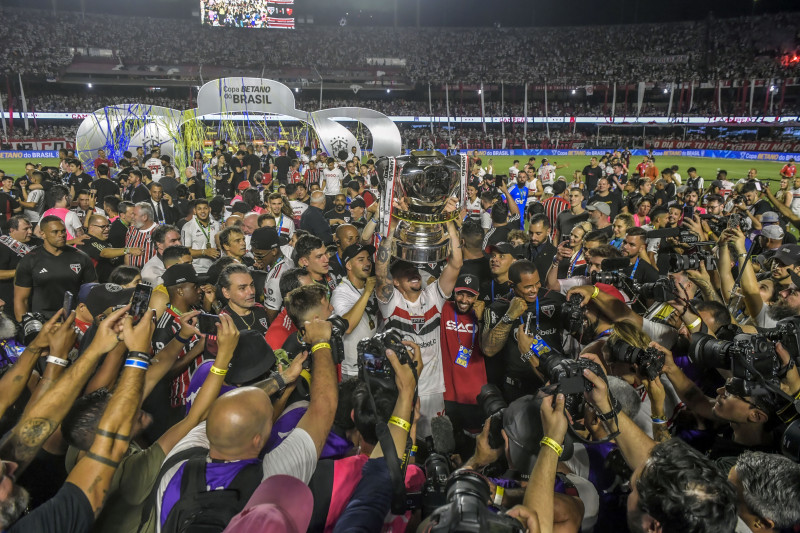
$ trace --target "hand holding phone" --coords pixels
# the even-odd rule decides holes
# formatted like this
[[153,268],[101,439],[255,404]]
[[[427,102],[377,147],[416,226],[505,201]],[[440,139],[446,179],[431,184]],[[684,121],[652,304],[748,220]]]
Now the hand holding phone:
[[203,334],[213,336],[217,336],[217,323],[220,319],[219,315],[210,314],[206,313],[202,313],[198,315],[198,330]]
[[133,325],[138,324],[144,314],[147,312],[153,288],[149,285],[144,283],[139,283],[135,289],[132,296],[130,314],[132,318]]

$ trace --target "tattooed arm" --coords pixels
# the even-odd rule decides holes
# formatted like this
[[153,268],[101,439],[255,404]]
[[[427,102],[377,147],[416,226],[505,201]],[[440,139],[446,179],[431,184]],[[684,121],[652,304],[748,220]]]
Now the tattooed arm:
[[488,309],[484,312],[484,328],[481,337],[481,348],[484,354],[489,357],[493,356],[501,351],[506,342],[511,331],[517,325],[516,320],[520,317],[527,307],[526,303],[522,298],[514,297],[508,309],[505,314],[512,319],[512,323],[506,323],[499,321],[492,327],[490,327],[492,310]]
[[377,281],[375,292],[377,299],[384,304],[388,303],[394,291],[393,279],[389,271],[389,266],[391,258],[391,251],[394,238],[394,233],[397,223],[397,219],[393,219],[389,229],[388,235],[382,239],[377,252],[377,260],[375,264],[375,270]]
[[[116,468],[128,450],[134,418],[140,406],[147,369],[133,366],[125,366],[111,398],[98,425],[93,443],[90,449],[78,462],[66,480],[81,489],[89,501],[96,517],[103,506]],[[154,327],[152,320],[152,311],[148,311],[134,329],[130,316],[124,319],[124,335],[126,346],[132,351],[147,352]]]
[[12,430],[6,434],[0,443],[0,458],[18,463],[21,474],[45,442],[61,422],[82,390],[103,355],[114,348],[119,343],[115,328],[128,306],[111,314],[102,322],[92,343],[86,350],[67,370],[47,394],[27,407],[22,418]]

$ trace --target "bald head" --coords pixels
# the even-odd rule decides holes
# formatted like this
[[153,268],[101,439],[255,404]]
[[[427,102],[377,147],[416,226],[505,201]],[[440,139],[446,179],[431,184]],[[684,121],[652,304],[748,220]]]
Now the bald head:
[[268,396],[263,390],[255,387],[241,387],[220,396],[213,404],[209,412],[206,431],[209,440],[212,459],[237,460],[257,457],[266,442],[272,426],[272,406]]
[[340,253],[344,251],[348,247],[358,242],[359,234],[358,229],[354,226],[350,224],[341,224],[336,231],[336,241],[337,241]]
[[321,191],[314,191],[310,197],[310,203],[319,206],[324,206],[326,201],[325,194]]

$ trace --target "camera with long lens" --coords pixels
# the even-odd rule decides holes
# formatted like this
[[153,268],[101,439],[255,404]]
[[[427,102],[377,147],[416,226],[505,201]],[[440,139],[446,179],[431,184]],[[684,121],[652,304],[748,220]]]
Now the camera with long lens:
[[669,272],[682,272],[688,270],[700,270],[701,265],[705,265],[706,271],[712,271],[717,269],[717,260],[714,254],[707,251],[694,253],[689,255],[669,254]]
[[618,271],[605,272],[604,270],[599,272],[592,272],[590,277],[592,285],[599,283],[616,286],[620,286],[630,279],[629,277],[623,273]]
[[447,503],[447,483],[451,472],[449,459],[440,454],[436,453],[432,453],[425,462],[425,470],[426,478],[422,488],[421,495],[422,510],[423,516],[428,516],[436,510]]
[[649,380],[655,380],[661,373],[665,360],[665,355],[659,350],[653,347],[642,349],[631,345],[621,340],[617,340],[606,344],[610,351],[609,358],[609,362],[617,362],[637,365],[638,373]]
[[548,393],[556,394],[560,393],[565,395],[565,409],[570,415],[573,420],[578,420],[583,418],[585,402],[584,392],[590,392],[594,386],[583,374],[584,369],[591,370],[594,374],[606,380],[605,373],[601,366],[587,358],[571,359],[566,358],[561,354],[550,349],[539,357],[539,368],[541,373],[549,379],[550,385]]
[[504,442],[501,431],[503,426],[503,414],[508,405],[505,401],[500,390],[497,386],[491,384],[487,384],[482,386],[481,390],[477,397],[477,403],[484,413],[484,417],[490,419],[490,425],[488,439],[489,445],[494,449],[498,449],[504,447]]
[[343,337],[346,333],[349,326],[349,321],[338,315],[333,315],[326,320],[332,324],[330,343],[332,347],[333,360],[340,364],[344,361],[344,350]]
[[654,282],[640,284],[637,288],[640,299],[651,300],[658,302],[667,302],[677,299],[678,292],[674,282],[670,277],[663,277]]
[[774,331],[770,334],[737,334],[732,341],[718,340],[709,335],[698,333],[693,334],[689,352],[689,357],[693,363],[706,368],[729,369],[738,387],[742,389],[738,392],[742,396],[749,396],[755,384],[762,379],[773,381],[778,381],[781,367],[780,360],[774,348],[775,340],[769,337],[783,335]]
[[489,531],[499,533],[522,533],[526,530],[519,521],[511,517],[491,511],[487,506],[490,495],[490,488],[488,480],[473,470],[461,470],[454,473],[446,483],[446,504],[436,509],[427,520],[426,531],[439,533],[444,532],[478,532]]
[[560,315],[564,324],[566,324],[566,331],[573,336],[579,336],[582,332],[585,320],[585,308],[581,305],[583,300],[582,296],[578,294],[572,294],[569,298],[567,302],[562,305],[561,311]]
[[386,350],[390,349],[394,351],[400,363],[416,367],[416,363],[409,354],[406,347],[402,342],[402,334],[397,330],[392,328],[372,337],[363,339],[357,343],[357,363],[359,371],[359,377],[363,380],[369,380],[370,385],[376,385],[393,391],[396,387],[394,378],[395,374],[391,364],[386,355]]
[[800,317],[795,316],[786,318],[778,321],[775,327],[769,330],[759,330],[771,340],[780,342],[794,360],[796,364],[800,365]]

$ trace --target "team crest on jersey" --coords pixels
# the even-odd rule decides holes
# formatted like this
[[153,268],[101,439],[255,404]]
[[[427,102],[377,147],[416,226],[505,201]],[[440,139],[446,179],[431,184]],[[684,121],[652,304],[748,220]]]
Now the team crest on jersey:
[[547,305],[541,307],[541,310],[546,316],[551,317],[554,315],[555,310],[555,306],[553,305]]
[[70,269],[77,274],[80,274],[81,269],[81,265],[79,264],[70,264]]
[[267,320],[266,318],[261,318],[260,317],[259,322],[265,329],[268,329],[268,325]]
[[411,320],[411,323],[414,328],[415,333],[419,333],[425,322],[425,321],[424,317],[420,316],[418,317],[411,317],[410,322]]

